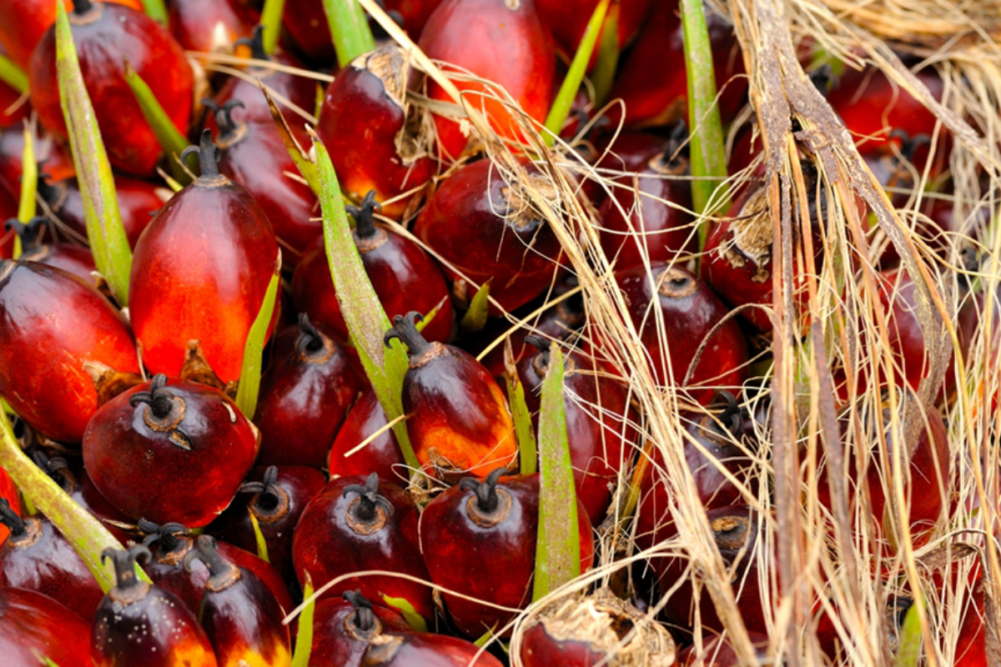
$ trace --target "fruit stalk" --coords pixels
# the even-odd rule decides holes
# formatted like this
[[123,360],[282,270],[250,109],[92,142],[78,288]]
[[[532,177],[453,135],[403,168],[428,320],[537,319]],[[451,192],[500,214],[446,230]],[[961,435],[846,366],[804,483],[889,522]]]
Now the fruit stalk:
[[183,166],[179,158],[189,143],[186,137],[176,128],[148,85],[126,59],[124,66],[124,77],[135,96],[143,115],[153,131],[162,149],[167,156],[171,172],[175,179],[184,185],[193,181],[190,171]]
[[269,55],[273,55],[277,47],[281,26],[281,21],[285,4],[285,0],[265,0],[264,6],[262,10],[260,25],[263,26],[263,44],[265,53]]
[[376,48],[374,39],[363,9],[355,0],[322,0],[340,67],[344,68],[355,58]]
[[29,82],[28,75],[11,60],[6,56],[0,53],[0,81],[4,82],[22,94],[28,91]]

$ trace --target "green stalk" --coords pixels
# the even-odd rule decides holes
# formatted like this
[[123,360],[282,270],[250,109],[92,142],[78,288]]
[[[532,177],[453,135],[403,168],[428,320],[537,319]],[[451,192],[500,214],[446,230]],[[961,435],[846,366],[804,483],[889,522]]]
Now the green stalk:
[[165,27],[169,21],[168,12],[165,5],[164,0],[142,0],[142,4],[146,15]]
[[[17,216],[19,221],[26,224],[30,222],[36,215],[36,197],[38,177],[38,171],[34,149],[34,138],[32,130],[26,125],[23,130],[24,146],[22,157],[22,175],[19,207]],[[22,255],[23,249],[19,234],[14,240],[13,258],[17,259]]]
[[83,79],[68,18],[62,2],[57,2],[56,37],[56,63],[60,96],[79,186],[81,192],[88,238],[97,269],[108,283],[118,303],[124,305],[128,303],[129,288],[132,254],[121,219],[112,171]]
[[[190,183],[192,179],[177,159],[191,143],[176,127],[158,101],[149,86],[138,74],[126,59],[124,65],[125,79],[132,91],[143,115],[168,158],[169,167],[174,178],[184,184]],[[190,156],[189,168],[194,166],[194,156]]]
[[256,548],[258,557],[266,562],[271,563],[266,539],[263,534],[258,520],[252,509],[248,507],[247,511],[251,522],[255,538]]
[[546,145],[552,147],[568,116],[575,98],[579,89],[599,36],[608,8],[610,0],[601,0],[594,11],[566,76],[545,122],[545,126],[550,132],[543,135]]
[[365,13],[356,0],[322,0],[340,67],[345,67],[358,56],[373,51],[376,47],[375,41]]
[[620,3],[616,2],[609,7],[601,37],[598,61],[592,76],[592,81],[595,92],[595,108],[601,108],[606,102],[611,92],[618,65],[620,53],[618,34],[618,27],[620,11]]
[[0,54],[0,80],[13,88],[20,93],[24,93],[28,91],[29,83],[28,75],[21,69],[14,62],[4,55]]
[[314,587],[308,573],[306,571],[303,592],[304,599],[309,601],[303,609],[298,626],[298,630],[292,662],[292,667],[308,667],[310,663],[310,657],[313,640],[313,623],[316,601],[311,599],[314,592]]
[[490,281],[488,280],[478,289],[470,303],[469,307],[460,322],[460,329],[466,333],[474,333],[482,330],[488,321],[489,293]]
[[245,346],[236,398],[237,406],[248,420],[253,420],[258,400],[262,369],[263,351],[275,306],[280,278],[281,259],[280,254],[275,263],[272,276],[261,307],[249,331]]
[[524,386],[516,373],[506,373],[509,401],[515,428],[519,452],[520,472],[523,476],[537,473],[537,466],[538,452],[530,413],[526,404]]
[[282,21],[283,12],[285,5],[285,0],[265,0],[261,16],[260,23],[263,27],[263,45],[265,52],[269,55],[274,54],[277,47]]
[[[711,47],[702,0],[681,0],[682,19],[686,64],[689,117],[689,127],[691,132],[690,155],[693,203],[697,214],[714,213],[706,209],[715,190],[727,176],[723,131],[716,99],[717,92]],[[699,250],[703,250],[708,232],[708,221],[704,220],[699,228]],[[729,203],[720,201],[716,210],[726,207]]]

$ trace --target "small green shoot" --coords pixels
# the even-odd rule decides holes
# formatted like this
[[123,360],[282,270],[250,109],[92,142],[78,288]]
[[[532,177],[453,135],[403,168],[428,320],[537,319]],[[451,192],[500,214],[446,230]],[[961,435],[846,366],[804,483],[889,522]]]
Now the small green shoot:
[[163,0],[141,0],[145,14],[161,25],[166,26],[169,21],[169,17],[167,9]]
[[255,537],[257,556],[269,564],[271,563],[268,550],[267,542],[261,530],[260,524],[256,516],[249,506],[247,509]]
[[263,27],[264,31],[263,36],[263,45],[265,53],[272,56],[276,50],[281,29],[283,12],[285,5],[285,0],[265,0],[261,15],[260,23]]
[[488,321],[489,293],[490,281],[488,280],[478,289],[470,303],[469,308],[463,316],[460,322],[460,327],[463,332],[468,333],[474,333],[482,330]]
[[[36,216],[36,196],[38,180],[38,167],[35,156],[34,147],[34,135],[30,126],[26,124],[23,129],[24,147],[22,155],[22,174],[19,207],[17,218],[21,223],[28,224]],[[23,251],[20,236],[15,236],[14,243],[13,258],[16,259],[20,257]]]
[[344,68],[353,60],[360,55],[375,50],[376,44],[364,10],[355,0],[322,0],[340,67]]
[[28,75],[6,56],[0,53],[0,80],[22,94],[28,92],[29,82]]
[[313,641],[314,625],[314,616],[316,601],[311,599],[314,593],[314,587],[308,572],[305,572],[305,582],[303,588],[303,599],[308,600],[299,618],[298,629],[292,662],[292,667],[309,667],[311,650]]
[[[178,158],[189,145],[189,141],[176,127],[158,101],[149,86],[132,67],[128,60],[124,62],[124,78],[132,91],[143,115],[156,137],[161,148],[166,155],[173,177],[181,183],[189,183],[192,179],[179,162]],[[194,156],[190,156],[189,169],[194,167]]]
[[383,599],[388,606],[400,611],[406,621],[415,632],[428,632],[428,626],[426,621],[406,598],[383,595]]
[[236,398],[237,405],[247,419],[253,419],[256,410],[260,387],[264,346],[274,311],[280,279],[281,257],[279,253],[274,266],[273,273],[260,310],[247,336]]
[[595,107],[600,108],[605,104],[611,93],[620,55],[620,48],[618,36],[619,28],[620,4],[616,1],[608,9],[600,40],[598,61],[591,78],[595,93]]

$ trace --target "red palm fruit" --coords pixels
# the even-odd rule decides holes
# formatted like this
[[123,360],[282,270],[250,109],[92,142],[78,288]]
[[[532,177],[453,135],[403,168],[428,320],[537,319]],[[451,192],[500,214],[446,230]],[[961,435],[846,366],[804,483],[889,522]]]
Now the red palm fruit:
[[323,599],[318,602],[314,614],[313,642],[310,658],[315,664],[335,664],[341,667],[360,667],[363,656],[371,641],[376,640],[385,632],[406,633],[412,630],[397,610],[373,604],[357,591],[344,591],[343,600],[333,599]]
[[172,593],[138,579],[135,572],[136,562],[150,560],[150,551],[140,544],[125,550],[106,549],[102,553],[102,563],[107,557],[113,561],[116,572],[116,583],[102,600],[95,617],[91,638],[91,654],[95,667],[132,667],[136,665],[147,667],[183,667],[187,666],[216,667],[218,663],[208,638],[191,611]]
[[[135,248],[139,237],[152,220],[153,215],[170,199],[173,193],[168,189],[152,182],[121,176],[115,176],[115,188],[122,222],[131,248]],[[63,181],[53,182],[46,178],[40,178],[38,189],[39,194],[59,221],[64,223],[77,235],[85,238],[87,234],[82,194],[75,178],[70,178]]]
[[[19,203],[18,198],[11,194],[4,188],[0,188],[0,217],[7,219],[14,217],[18,214]],[[0,259],[11,259],[13,255],[14,245],[14,241],[16,234],[12,229],[0,235]]]
[[[493,168],[491,161],[484,159],[464,166],[443,182],[432,196],[416,222],[414,233],[440,256],[471,280],[479,284],[490,282],[490,295],[506,310],[514,310],[541,294],[552,281],[561,253],[559,241],[544,220],[537,216],[516,186],[508,184],[501,173]],[[471,299],[476,289],[447,268],[446,275],[455,282],[452,290],[463,300]]]
[[[197,562],[192,562],[189,570],[183,567],[183,559],[195,547],[195,539],[183,525],[176,523],[156,524],[146,520],[139,520],[138,530],[144,535],[143,545],[151,549],[152,558],[144,567],[153,583],[177,596],[196,615],[210,574],[209,570]],[[227,560],[254,573],[269,589],[284,610],[291,611],[294,605],[287,586],[274,568],[255,554],[222,541],[217,541],[216,550]]]
[[13,511],[5,499],[0,498],[0,521],[11,533],[0,549],[0,587],[12,587],[30,589],[65,601],[72,611],[88,620],[92,618],[103,593],[84,562],[72,546],[53,525],[48,519],[41,515],[27,517],[23,519]]
[[982,577],[978,577],[974,587],[960,627],[954,655],[953,667],[988,667],[985,625],[985,586]]
[[[428,575],[418,547],[418,510],[404,490],[394,484],[383,482],[374,473],[366,478],[359,476],[344,477],[332,480],[306,507],[296,527],[293,542],[293,560],[299,581],[304,583],[307,572],[317,588],[336,578],[356,572],[380,569],[427,581]],[[399,577],[378,575],[347,578],[329,590],[327,596],[337,595],[347,590],[357,589],[369,599],[383,601],[385,596],[405,598],[424,618],[433,618],[434,612],[430,586]]]
[[[650,160],[664,152],[666,143],[663,137],[654,134],[635,132],[624,132],[616,136],[598,139],[595,143],[595,151],[594,168],[614,172],[638,172],[648,168]],[[604,204],[608,195],[606,189],[591,179],[583,182],[584,191],[596,208],[600,209]],[[673,155],[673,150],[668,156]]]
[[152,371],[178,375],[183,364],[188,341],[199,340],[206,358],[223,383],[239,379],[246,337],[259,312],[272,275],[261,267],[272,266],[279,254],[271,223],[248,191],[219,173],[210,131],[203,131],[199,147],[202,175],[175,196],[157,213],[136,247],[132,266],[129,306],[131,322],[142,349],[143,363]]
[[[0,190],[5,190],[19,199],[20,193],[20,186],[23,170],[24,135],[21,127],[0,131]],[[75,170],[72,159],[67,150],[50,134],[40,131],[33,138],[35,156],[43,174],[53,182],[58,182],[74,176]]]
[[[600,209],[602,247],[609,261],[614,261],[617,269],[625,269],[643,264],[645,257],[651,262],[673,261],[680,253],[694,249],[695,236],[692,224],[692,203],[690,182],[685,178],[690,174],[688,158],[680,153],[684,136],[678,136],[677,129],[663,151],[650,158],[645,166],[632,174],[615,179],[621,188],[614,189]],[[686,133],[684,122],[678,124],[682,134]]]
[[215,2],[204,2],[204,0],[172,0],[169,9],[169,30],[185,50],[231,54],[235,51],[237,40],[251,35],[253,29],[254,17],[235,0],[222,0]]
[[[650,275],[644,266],[616,273],[616,282],[626,296],[633,322],[638,327],[656,378],[663,385],[673,384],[688,391],[692,398],[702,404],[707,404],[716,395],[713,388],[740,387],[747,376],[748,355],[746,341],[736,320],[732,318],[716,327],[729,312],[716,296],[687,270],[661,263],[651,265]],[[701,356],[697,358],[700,348],[706,340]]]
[[[544,121],[552,100],[555,75],[555,52],[550,34],[539,18],[534,0],[523,0],[513,3],[502,0],[445,0],[432,13],[420,37],[419,46],[428,57],[448,63],[501,86],[526,113],[540,123]],[[524,139],[515,116],[500,102],[485,96],[487,88],[478,83],[452,80],[455,85],[501,137],[521,143]],[[469,141],[457,121],[434,115],[440,154],[456,159]],[[438,84],[430,83],[429,94],[432,99],[453,102],[451,98]],[[461,71],[453,67],[446,67],[445,73]]]
[[[705,643],[701,652],[693,645],[682,651],[679,657],[679,664],[683,667],[740,667],[741,663],[739,655],[733,646],[729,635],[722,637],[714,637]],[[768,659],[767,649],[769,644],[769,635],[759,632],[748,632],[748,637],[755,649],[755,657],[763,663]]]
[[225,394],[209,386],[180,380],[169,380],[160,373],[153,379],[121,394],[104,405],[89,423],[83,441],[84,463],[96,486],[109,501],[133,519],[146,518],[160,523],[175,518],[192,527],[206,526],[229,505],[243,479],[252,466],[258,450],[258,432]]
[[272,466],[265,468],[258,467],[252,470],[233,503],[210,527],[210,531],[228,543],[249,551],[256,551],[257,543],[251,515],[256,519],[261,533],[267,544],[269,561],[287,582],[295,582],[295,573],[292,560],[292,547],[293,531],[304,509],[311,499],[316,496],[326,483],[326,477],[318,470],[304,466]]
[[[565,358],[564,391],[564,405],[569,446],[577,496],[586,509],[592,525],[600,525],[611,503],[612,494],[619,472],[632,458],[631,446],[636,441],[637,432],[629,426],[630,408],[625,388],[616,380],[595,372],[591,364],[578,354],[568,353]],[[539,397],[543,381],[549,369],[550,359],[547,341],[530,336],[527,340],[538,347],[536,355],[527,355],[518,362],[517,370],[525,389],[526,404],[537,427],[537,416],[540,405]]]
[[404,410],[408,416],[407,429],[418,462],[445,477],[472,474],[482,478],[497,467],[510,465],[518,455],[513,423],[502,390],[481,364],[462,349],[436,342],[427,342],[416,329],[415,321],[420,318],[420,313],[412,312],[405,317],[394,316],[394,326],[385,335],[386,344],[395,337],[408,346],[409,368],[404,378],[402,399]]
[[[6,500],[11,511],[17,516],[21,516],[21,510],[18,489],[4,469],[0,466],[0,500]],[[0,526],[0,548],[11,533],[6,526]]]
[[[622,65],[611,94],[611,98],[621,98],[625,103],[626,124],[636,127],[668,125],[688,117],[683,33],[677,2],[654,3],[643,29]],[[743,62],[731,24],[706,6],[706,18],[712,50],[715,80],[722,93],[719,100],[720,112],[724,122],[730,122],[746,100],[747,81],[743,75]],[[677,73],[671,76],[650,77],[651,63],[657,63],[663,70]],[[613,127],[619,122],[623,107],[618,107],[609,112]]]
[[[80,442],[88,422],[98,408],[98,397],[91,377],[83,366],[88,363],[99,363],[121,372],[139,372],[139,367],[132,335],[121,314],[93,286],[63,271],[33,262],[14,262],[7,260],[0,268],[0,392],[19,416],[35,430],[51,439],[73,443]],[[40,349],[47,350],[45,355],[37,354]]]
[[4,657],[5,664],[15,666],[38,665],[40,656],[61,667],[91,667],[90,648],[91,624],[54,599],[35,591],[17,588],[2,588],[0,592],[0,652]]
[[[453,310],[448,288],[440,269],[427,253],[415,243],[373,220],[373,209],[378,206],[374,199],[374,191],[370,191],[361,207],[347,207],[357,223],[352,233],[366,271],[389,318],[406,313],[408,308],[418,308],[427,313],[440,306],[433,320],[429,322],[423,333],[431,340],[446,341],[452,330]],[[293,302],[299,311],[307,313],[313,321],[328,328],[335,336],[347,340],[349,336],[331,276],[323,240],[319,238],[297,267],[292,283]]]
[[[181,47],[165,29],[140,11],[115,4],[76,0],[74,10],[69,16],[81,70],[111,164],[126,172],[142,176],[153,176],[161,150],[155,135],[145,119],[124,75],[126,61],[149,86],[170,120],[181,133],[186,133],[193,102],[193,74]],[[61,105],[56,71],[55,26],[47,29],[32,56],[30,71],[31,101],[45,127],[64,140],[67,132]]]
[[323,466],[339,428],[358,393],[368,385],[365,376],[348,355],[341,344],[317,330],[302,313],[297,326],[289,327],[275,336],[271,364],[263,377],[255,422],[261,433],[261,450],[257,463],[261,465],[306,465],[319,469]]
[[[49,0],[0,0],[0,15],[4,19],[0,23],[0,42],[10,58],[22,69],[27,70],[30,64],[33,51],[48,27],[54,24],[57,12],[56,3]],[[139,11],[143,11],[142,0],[109,0],[116,3],[127,6]],[[73,7],[71,0],[62,0],[66,10],[71,11]]]
[[[568,57],[568,62],[576,53],[589,21],[600,0],[581,0],[570,2],[563,0],[536,0],[537,11],[542,22],[550,30],[557,45]],[[634,38],[641,28],[653,3],[653,0],[628,0],[618,3],[618,42],[621,50]],[[597,49],[592,55],[589,68],[595,65],[597,58]]]
[[[379,201],[395,199],[405,192],[421,188],[435,173],[435,164],[427,154],[427,142],[422,136],[424,110],[409,105],[406,100],[410,68],[401,48],[394,44],[386,44],[373,52],[361,55],[342,70],[328,88],[319,115],[317,133],[330,154],[344,193],[358,203],[372,190]],[[384,205],[383,214],[399,220],[413,200],[422,196],[419,190],[415,195]]]
[[327,460],[327,465],[331,478],[353,475],[365,475],[367,470],[377,472],[380,478],[393,479],[396,475],[395,471],[405,464],[401,451],[392,429],[384,430],[359,451],[352,453],[360,444],[385,427],[388,421],[374,391],[369,388],[358,398],[352,407],[337,434]]
[[199,611],[199,620],[211,643],[220,667],[243,667],[249,665],[265,665],[280,667],[291,665],[291,646],[289,628],[281,623],[285,612],[274,596],[259,578],[249,570],[237,566],[223,558],[216,550],[215,540],[206,534],[197,537],[196,548],[188,552],[184,559],[184,565],[187,570],[195,559],[203,562],[211,574],[206,584]]
[[635,664],[673,666],[677,652],[674,640],[666,628],[658,623],[650,621],[649,617],[630,603],[619,598],[609,588],[603,588],[582,599],[577,597],[565,598],[549,607],[550,612],[539,616],[535,624],[527,625],[521,639],[520,656],[524,667],[589,667],[602,664],[615,665],[618,656],[628,655]]
[[489,653],[470,642],[458,638],[428,633],[408,633],[402,634],[386,633],[381,636],[379,641],[371,643],[360,663],[365,667],[468,667],[502,667],[502,663]]
[[218,165],[220,172],[251,192],[272,225],[290,267],[294,267],[299,257],[309,250],[322,233],[322,224],[315,220],[316,197],[308,186],[287,176],[298,172],[271,119],[244,122],[234,120],[232,114],[234,107],[244,105],[239,99],[231,99],[221,107],[209,98],[201,102],[214,111],[214,118],[219,129],[218,144],[223,151]]
[[[484,480],[467,477],[435,498],[427,505],[421,518],[421,549],[433,583],[471,598],[442,593],[444,603],[455,626],[464,635],[476,638],[490,630],[498,634],[509,634],[510,628],[505,627],[517,614],[481,604],[473,599],[505,607],[523,609],[531,602],[531,584],[534,570],[539,516],[539,475],[514,476],[498,481],[507,469],[497,468]],[[590,569],[593,557],[593,534],[586,510],[578,499],[578,524],[581,572]]]
[[95,278],[92,274],[96,269],[91,252],[86,248],[63,243],[42,244],[40,239],[47,230],[48,218],[39,216],[24,224],[14,217],[5,223],[5,229],[14,231],[21,240],[22,248],[21,260],[35,262],[59,269],[77,277],[86,282],[96,284]]

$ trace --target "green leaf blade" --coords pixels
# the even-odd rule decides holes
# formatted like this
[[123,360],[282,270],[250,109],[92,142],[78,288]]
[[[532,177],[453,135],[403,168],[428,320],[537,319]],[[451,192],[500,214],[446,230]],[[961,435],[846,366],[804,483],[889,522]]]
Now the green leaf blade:
[[190,183],[192,179],[182,166],[178,159],[189,144],[188,140],[176,127],[158,101],[148,85],[131,66],[126,59],[124,76],[135,97],[143,116],[153,131],[161,148],[168,157],[168,164],[175,179],[184,184]]
[[609,7],[600,40],[598,61],[592,76],[592,81],[595,92],[595,107],[600,108],[606,103],[611,93],[620,55],[620,47],[618,38],[620,7],[618,1]]
[[16,63],[3,54],[0,54],[0,80],[22,94],[27,92],[29,88],[29,77]]
[[469,308],[463,316],[460,322],[460,327],[463,332],[470,333],[474,333],[480,331],[485,327],[488,320],[489,310],[489,300],[490,282],[489,280],[480,286],[470,303]]
[[265,52],[269,55],[273,55],[276,50],[279,38],[282,22],[283,13],[285,5],[285,0],[265,0],[261,15],[260,23],[263,27],[263,45]]
[[538,470],[538,453],[531,416],[526,402],[524,386],[516,372],[512,375],[508,373],[506,378],[510,405],[519,449],[520,473],[524,475],[535,474]]
[[375,41],[364,10],[356,0],[323,0],[323,5],[332,37],[339,65],[343,68],[360,55],[373,51],[376,47]]
[[298,629],[292,663],[292,667],[309,667],[314,629],[314,617],[316,601],[311,599],[314,593],[314,587],[307,571],[305,577],[305,583],[303,587],[303,599],[310,600],[303,609],[299,620]]
[[248,420],[252,420],[256,411],[261,381],[263,352],[275,306],[280,279],[281,255],[276,260],[272,276],[259,312],[252,325],[246,340],[236,400],[237,406]]
[[160,24],[166,26],[169,21],[169,16],[165,5],[164,0],[141,0],[145,14]]
[[428,626],[426,620],[421,616],[407,599],[402,597],[393,597],[383,594],[383,601],[390,607],[399,610],[406,621],[415,632],[425,633],[428,632]]

